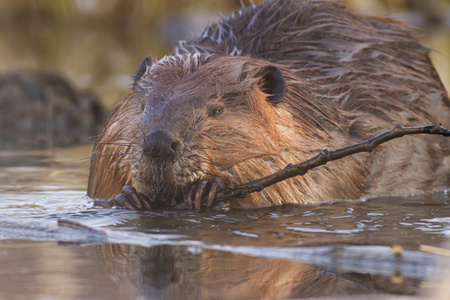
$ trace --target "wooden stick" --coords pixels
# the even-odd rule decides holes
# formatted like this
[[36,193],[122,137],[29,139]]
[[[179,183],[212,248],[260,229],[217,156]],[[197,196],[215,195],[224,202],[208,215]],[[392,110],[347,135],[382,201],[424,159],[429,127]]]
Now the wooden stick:
[[258,192],[269,186],[277,183],[283,180],[297,176],[301,176],[311,169],[324,165],[330,161],[337,160],[356,153],[365,152],[371,152],[379,145],[386,142],[406,135],[419,134],[435,134],[445,136],[450,136],[450,131],[441,126],[409,127],[396,126],[391,130],[380,134],[369,140],[342,148],[330,151],[326,149],[316,156],[308,160],[298,164],[289,164],[283,169],[269,176],[240,185],[230,186],[218,191],[214,203],[228,201],[237,198],[242,198],[254,192]]

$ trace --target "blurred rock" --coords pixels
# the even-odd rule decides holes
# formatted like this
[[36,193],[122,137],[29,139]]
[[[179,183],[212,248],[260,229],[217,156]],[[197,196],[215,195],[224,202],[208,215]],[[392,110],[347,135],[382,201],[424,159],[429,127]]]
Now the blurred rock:
[[36,71],[22,70],[13,70],[0,74],[0,148],[43,148],[76,145],[96,140],[89,137],[97,134],[98,130],[106,115],[96,95],[92,92],[80,91],[73,87],[71,83],[58,72],[45,70]]

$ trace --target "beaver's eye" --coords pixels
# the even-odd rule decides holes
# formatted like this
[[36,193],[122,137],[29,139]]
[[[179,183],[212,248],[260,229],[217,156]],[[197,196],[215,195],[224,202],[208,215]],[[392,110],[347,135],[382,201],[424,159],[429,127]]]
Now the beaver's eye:
[[222,106],[217,106],[213,108],[212,108],[209,113],[210,116],[217,116],[221,115],[224,111],[224,107]]

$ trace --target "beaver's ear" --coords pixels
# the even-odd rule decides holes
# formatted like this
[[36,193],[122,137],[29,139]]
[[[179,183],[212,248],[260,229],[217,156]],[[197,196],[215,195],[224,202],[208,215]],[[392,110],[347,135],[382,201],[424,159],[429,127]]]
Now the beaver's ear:
[[281,102],[285,91],[285,85],[283,77],[281,72],[278,68],[271,65],[268,65],[261,68],[256,75],[256,77],[261,77],[258,84],[263,92],[270,95],[267,98],[268,101],[275,104]]
[[133,88],[134,88],[136,84],[145,73],[148,66],[149,68],[153,63],[154,62],[152,57],[150,56],[146,56],[141,62],[137,71],[133,79],[134,79]]

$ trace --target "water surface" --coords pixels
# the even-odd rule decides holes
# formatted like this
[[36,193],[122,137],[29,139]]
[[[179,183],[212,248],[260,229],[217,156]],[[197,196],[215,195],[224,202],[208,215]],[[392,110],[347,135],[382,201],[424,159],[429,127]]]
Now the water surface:
[[450,194],[444,191],[433,194],[346,201],[300,206],[290,205],[271,209],[215,211],[163,210],[142,212],[96,207],[85,194],[91,145],[66,149],[0,153],[0,265],[0,298],[13,299],[17,294],[26,298],[103,299],[124,299],[140,296],[147,298],[178,299],[266,298],[379,294],[380,299],[389,295],[417,295],[435,272],[442,270],[443,264],[435,265],[440,256],[421,251],[423,245],[440,247],[450,233]]

